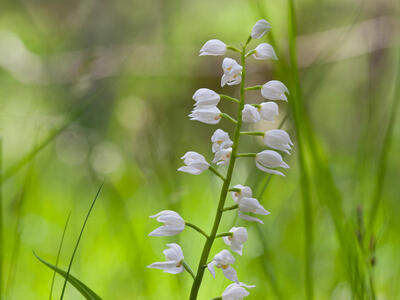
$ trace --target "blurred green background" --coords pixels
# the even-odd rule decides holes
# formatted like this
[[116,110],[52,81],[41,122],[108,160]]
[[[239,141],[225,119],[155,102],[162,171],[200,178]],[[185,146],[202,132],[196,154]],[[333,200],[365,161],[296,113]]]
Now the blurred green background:
[[[204,239],[190,228],[174,238],[148,238],[148,233],[160,225],[147,217],[165,209],[176,210],[187,220],[209,231],[216,207],[221,183],[209,173],[193,176],[176,172],[182,163],[179,158],[187,151],[197,151],[212,160],[210,137],[217,127],[189,121],[188,115],[193,105],[192,94],[202,86],[237,97],[238,87],[219,88],[222,57],[198,57],[198,51],[205,41],[216,38],[234,46],[246,40],[254,23],[261,18],[269,20],[281,63],[248,60],[248,86],[277,78],[292,87],[293,69],[283,66],[290,65],[288,5],[286,1],[236,0],[201,1],[161,0],[68,1],[22,0],[2,0],[0,4],[0,125],[2,141],[3,270],[2,299],[48,299],[53,272],[33,257],[32,250],[54,264],[67,215],[71,216],[58,266],[66,270],[81,227],[94,195],[104,179],[105,184],[84,232],[71,272],[105,299],[188,299],[191,283],[189,274],[171,275],[145,267],[153,262],[165,260],[162,252],[167,242],[177,242],[182,246],[187,262],[196,269]],[[308,217],[312,224],[312,281],[315,299],[400,299],[400,197],[400,124],[394,122],[398,99],[397,58],[400,37],[399,2],[394,0],[296,0],[298,69],[302,94],[300,115],[304,125],[304,151],[310,192]],[[227,231],[234,223],[249,226],[249,240],[235,266],[241,281],[258,286],[251,293],[250,299],[305,299],[304,207],[302,203],[297,141],[295,136],[295,151],[286,160],[291,167],[284,177],[270,177],[257,170],[249,160],[239,161],[232,184],[247,183],[261,196],[259,200],[271,213],[260,226],[236,220],[234,212],[226,213],[220,231]],[[199,299],[219,297],[229,282],[217,271],[217,278],[205,275]],[[243,136],[239,150],[255,152],[264,149],[261,139]],[[290,106],[279,102],[281,119],[288,113],[284,128],[295,134]],[[74,288],[68,284],[65,299],[83,299]],[[64,279],[56,277],[53,299],[59,298]],[[250,92],[246,103],[261,103],[259,93]],[[220,110],[234,114],[234,104],[223,103]],[[255,130],[277,127],[281,120],[273,124],[261,123]],[[223,248],[223,241],[216,241],[211,257]],[[231,125],[222,120],[219,127],[231,132]],[[370,216],[376,216],[376,222],[369,229]],[[229,195],[226,204],[234,203]],[[271,42],[269,35],[261,41]]]

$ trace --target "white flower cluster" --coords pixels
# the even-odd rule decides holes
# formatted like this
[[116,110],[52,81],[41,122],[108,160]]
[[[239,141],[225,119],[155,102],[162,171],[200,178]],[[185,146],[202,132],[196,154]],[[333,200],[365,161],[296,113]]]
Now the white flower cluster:
[[[214,156],[212,163],[217,166],[229,165],[228,169],[233,170],[234,159],[231,161],[232,157],[236,158],[242,156],[236,154],[237,145],[239,137],[240,129],[242,123],[254,123],[261,120],[272,121],[279,113],[279,106],[274,102],[270,101],[259,104],[244,104],[244,98],[238,100],[231,97],[219,94],[212,90],[205,88],[200,88],[193,94],[194,108],[189,116],[191,120],[195,120],[208,124],[218,124],[222,118],[226,118],[236,124],[238,129],[233,142],[228,133],[219,128],[211,135],[212,149]],[[151,236],[171,236],[179,233],[184,230],[186,225],[192,227],[204,235],[208,240],[221,237],[230,250],[240,255],[243,253],[243,246],[248,238],[248,233],[245,227],[232,227],[229,232],[219,235],[214,232],[209,236],[196,226],[185,222],[179,214],[173,211],[165,210],[151,217],[164,224],[149,234]],[[254,157],[257,168],[265,172],[285,176],[275,168],[289,168],[277,151],[281,151],[290,154],[293,144],[286,131],[279,129],[274,129],[257,135],[263,135],[264,143],[269,149],[258,153],[241,155]],[[237,273],[232,266],[235,262],[235,258],[229,250],[224,249],[215,255],[211,261],[207,263],[207,267],[214,278],[216,274],[216,269],[220,269],[226,278],[234,282],[226,288],[222,295],[222,300],[230,300],[241,299],[249,295],[248,289],[255,287],[239,282]],[[269,213],[253,195],[252,188],[238,184],[229,190],[236,205],[223,210],[237,209],[239,217],[244,220],[263,224],[263,221],[252,215],[268,215]],[[167,261],[150,264],[150,268],[162,269],[166,272],[175,274],[183,272],[187,268],[180,245],[167,243],[168,249],[163,251]],[[196,152],[189,151],[182,158],[185,164],[177,170],[197,176],[208,169],[224,180],[229,187],[231,175],[229,181],[222,175],[206,160],[204,156]],[[241,84],[241,94],[244,89],[242,80],[245,76],[243,67],[235,60],[226,56],[222,63],[221,87]],[[261,90],[261,96],[268,100],[280,100],[287,101],[288,89],[281,81],[271,80],[263,85],[252,88]],[[210,55],[217,56],[226,54],[227,50],[240,51],[215,38],[206,42],[200,50],[200,56]],[[236,120],[220,111],[217,106],[222,99],[232,100],[240,104],[241,110],[241,120]],[[252,55],[256,60],[278,59],[272,46],[266,43],[261,43],[253,50],[247,53],[246,57]],[[265,20],[259,20],[254,26],[242,54],[242,62],[244,62],[244,50],[251,39],[258,39],[265,35],[271,28],[270,24]]]

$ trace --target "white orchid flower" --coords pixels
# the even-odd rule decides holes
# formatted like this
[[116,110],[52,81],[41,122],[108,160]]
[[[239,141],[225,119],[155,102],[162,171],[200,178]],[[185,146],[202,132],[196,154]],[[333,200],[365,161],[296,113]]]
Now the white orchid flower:
[[230,148],[233,144],[232,140],[230,138],[228,133],[220,129],[217,129],[214,133],[211,138],[212,144],[212,152],[214,153],[223,149]]
[[264,19],[259,19],[253,27],[251,33],[251,37],[254,39],[258,39],[260,38],[270,31],[271,27],[270,23]]
[[230,158],[231,158],[232,148],[228,148],[226,149],[222,149],[216,152],[213,161],[213,163],[215,163],[218,165],[225,165],[229,164]]
[[249,289],[255,287],[255,285],[247,285],[243,283],[233,283],[228,286],[225,290],[222,295],[222,300],[241,300],[245,297],[246,297],[250,294],[245,288]]
[[218,104],[220,100],[220,96],[215,91],[205,88],[199,88],[194,94],[192,98],[196,102],[194,106],[199,107],[206,108],[215,106]]
[[263,85],[261,89],[261,95],[265,98],[271,100],[280,100],[287,101],[287,97],[285,93],[289,94],[289,90],[288,89],[282,82],[275,80],[271,80]]
[[261,106],[259,110],[262,119],[268,121],[273,121],[274,119],[274,117],[278,116],[279,112],[279,108],[277,104],[274,102],[264,102],[259,105]]
[[209,164],[204,157],[204,156],[196,152],[190,151],[185,154],[185,155],[180,158],[183,159],[186,166],[181,167],[177,170],[179,171],[187,173],[194,175],[198,175],[209,168]]
[[254,58],[258,60],[265,60],[269,59],[278,60],[278,58],[273,48],[270,44],[266,43],[261,43],[254,49],[255,53],[253,55]]
[[251,105],[247,104],[245,104],[243,109],[242,112],[242,118],[243,122],[248,123],[253,123],[257,122],[261,120],[261,116],[257,108]]
[[157,221],[164,224],[163,226],[159,227],[150,233],[149,236],[172,236],[177,234],[183,231],[185,227],[185,222],[181,216],[177,213],[174,211],[168,210],[164,210],[154,215],[149,217],[152,218],[156,218]]
[[226,57],[223,61],[222,66],[224,73],[221,79],[221,87],[225,86],[225,84],[230,85],[235,85],[240,83],[241,82],[241,78],[242,66],[235,61],[234,59]]
[[223,239],[226,245],[230,246],[231,250],[239,254],[240,255],[242,255],[243,244],[247,241],[248,237],[248,233],[245,227],[233,227],[229,232],[233,233],[232,234],[231,236],[224,236]]
[[281,155],[275,151],[271,150],[265,150],[259,153],[258,153],[255,160],[257,168],[258,168],[262,171],[272,174],[274,174],[284,176],[286,176],[281,172],[273,169],[280,167],[285,168],[289,168],[289,164],[288,166],[283,160]]
[[292,148],[293,144],[288,133],[286,131],[279,129],[274,129],[266,132],[264,136],[264,144],[267,146],[276,150],[279,150],[289,154]]
[[223,272],[225,277],[235,282],[238,282],[237,274],[234,268],[229,265],[233,264],[235,261],[235,259],[229,251],[225,249],[215,255],[214,258],[207,266],[210,272],[215,279],[215,267],[220,268],[221,268]]
[[214,56],[225,55],[227,48],[226,44],[221,41],[217,39],[212,39],[208,41],[207,41],[200,50],[200,52],[199,56],[211,55]]
[[196,120],[200,122],[213,125],[219,123],[221,119],[221,112],[218,108],[214,106],[215,107],[204,107],[206,108],[201,107],[197,107],[193,110],[189,116],[191,120]]
[[168,248],[163,251],[164,255],[165,255],[166,261],[164,262],[156,262],[146,267],[151,268],[153,268],[162,270],[167,273],[173,274],[177,274],[183,272],[184,270],[183,262],[184,258],[183,253],[181,248],[178,244],[174,243],[167,244]]
[[238,216],[242,219],[249,221],[256,222],[263,224],[263,221],[255,217],[250,216],[244,213],[253,213],[263,215],[267,215],[271,213],[265,209],[259,202],[258,200],[252,197],[252,191],[250,187],[241,185],[240,184],[233,186],[237,191],[232,192],[232,197],[234,201],[238,204]]

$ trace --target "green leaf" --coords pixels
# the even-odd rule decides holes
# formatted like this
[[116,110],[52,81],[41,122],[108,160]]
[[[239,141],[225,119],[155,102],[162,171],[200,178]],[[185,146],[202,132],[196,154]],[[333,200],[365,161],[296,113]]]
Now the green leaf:
[[[79,280],[70,274],[69,273],[68,278],[69,283],[73,285],[86,299],[91,300],[100,300],[103,298],[101,298],[92,290]],[[56,272],[60,275],[65,278],[67,277],[67,272],[47,262],[41,258],[34,252],[33,253],[37,259],[44,264]]]

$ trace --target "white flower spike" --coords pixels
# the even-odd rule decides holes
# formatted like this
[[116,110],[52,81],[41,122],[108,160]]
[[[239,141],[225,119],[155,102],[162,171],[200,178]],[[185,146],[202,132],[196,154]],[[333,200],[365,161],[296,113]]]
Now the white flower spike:
[[223,149],[225,149],[230,148],[233,144],[232,140],[230,138],[228,133],[220,129],[217,129],[214,133],[211,138],[212,143],[212,152],[214,153]]
[[179,171],[187,173],[194,175],[198,175],[209,168],[209,164],[204,157],[204,156],[196,152],[190,151],[185,154],[185,155],[180,158],[183,159],[186,166],[181,167],[177,170]]
[[285,168],[289,168],[289,164],[288,166],[283,160],[281,155],[275,151],[271,150],[265,150],[259,153],[258,153],[255,160],[257,168],[258,168],[262,171],[272,174],[280,175],[282,176],[286,176],[281,172],[273,169],[279,167]]
[[277,104],[274,102],[264,102],[259,105],[261,105],[261,109],[260,107],[259,111],[262,119],[268,121],[273,121],[276,116],[278,116],[279,112],[279,108]]
[[242,66],[235,61],[234,59],[226,57],[223,61],[222,66],[224,73],[221,79],[221,86],[222,88],[225,84],[230,85],[236,85],[240,83],[241,82],[241,78]]
[[247,241],[248,237],[248,233],[245,227],[234,227],[228,232],[232,232],[232,236],[227,236],[223,237],[223,239],[226,245],[230,246],[231,250],[239,254],[240,255],[242,255],[243,244]]
[[263,221],[257,218],[248,215],[243,213],[253,213],[263,215],[267,215],[271,213],[265,209],[259,202],[258,200],[252,197],[252,191],[250,187],[241,185],[240,184],[234,186],[235,189],[239,189],[241,191],[236,191],[232,192],[232,197],[234,201],[238,204],[238,209],[239,211],[238,216],[242,219],[249,221],[256,222],[263,224]]
[[190,120],[196,120],[200,122],[213,125],[219,123],[221,119],[221,111],[216,107],[204,107],[206,108],[200,107],[195,107],[195,109],[189,114]]
[[166,258],[166,262],[156,262],[146,267],[150,268],[154,268],[157,269],[164,270],[164,272],[172,274],[176,274],[180,273],[184,271],[184,267],[182,263],[184,258],[183,253],[181,248],[178,244],[174,243],[171,243],[166,245],[170,248],[164,250],[163,252]]
[[291,147],[293,144],[288,133],[286,131],[279,129],[274,129],[266,132],[264,136],[264,144],[269,147],[274,149],[282,151],[290,155]]
[[233,264],[235,261],[235,259],[229,251],[225,249],[215,255],[214,258],[207,266],[210,272],[215,279],[215,267],[220,268],[221,268],[223,272],[225,277],[235,282],[238,282],[237,274],[234,268],[229,265]]
[[230,158],[231,158],[232,148],[228,148],[226,149],[222,149],[216,152],[213,161],[213,163],[216,163],[216,165],[225,165],[229,164]]
[[287,101],[287,97],[285,93],[289,94],[289,90],[288,89],[282,82],[275,80],[271,80],[263,85],[261,89],[261,95],[265,98],[271,100],[280,100]]
[[258,60],[265,60],[269,59],[278,60],[278,58],[273,48],[270,44],[266,43],[261,43],[261,44],[257,46],[254,50],[255,50],[255,53],[253,55],[254,58]]
[[222,295],[222,300],[241,300],[245,297],[246,297],[250,294],[245,288],[249,289],[255,287],[255,285],[247,285],[243,283],[233,283],[226,288]]
[[244,108],[242,111],[242,118],[243,122],[248,123],[255,123],[261,120],[261,116],[258,110],[258,109],[251,105],[247,104],[245,104]]
[[185,227],[185,222],[181,216],[177,213],[174,211],[168,210],[164,210],[155,215],[149,217],[151,218],[155,218],[159,222],[164,223],[164,225],[160,227],[159,227],[150,233],[149,236],[172,236],[177,234],[183,231]]
[[258,39],[260,38],[270,31],[271,27],[270,23],[268,22],[264,19],[259,19],[253,27],[251,33],[251,37],[254,39]]
[[214,56],[225,55],[227,48],[226,44],[221,41],[217,39],[213,39],[208,41],[207,41],[200,50],[200,52],[199,56],[203,56],[208,55]]
[[192,98],[196,102],[195,105],[196,107],[207,108],[216,106],[219,102],[220,100],[220,96],[215,91],[205,88],[199,88],[194,94]]

